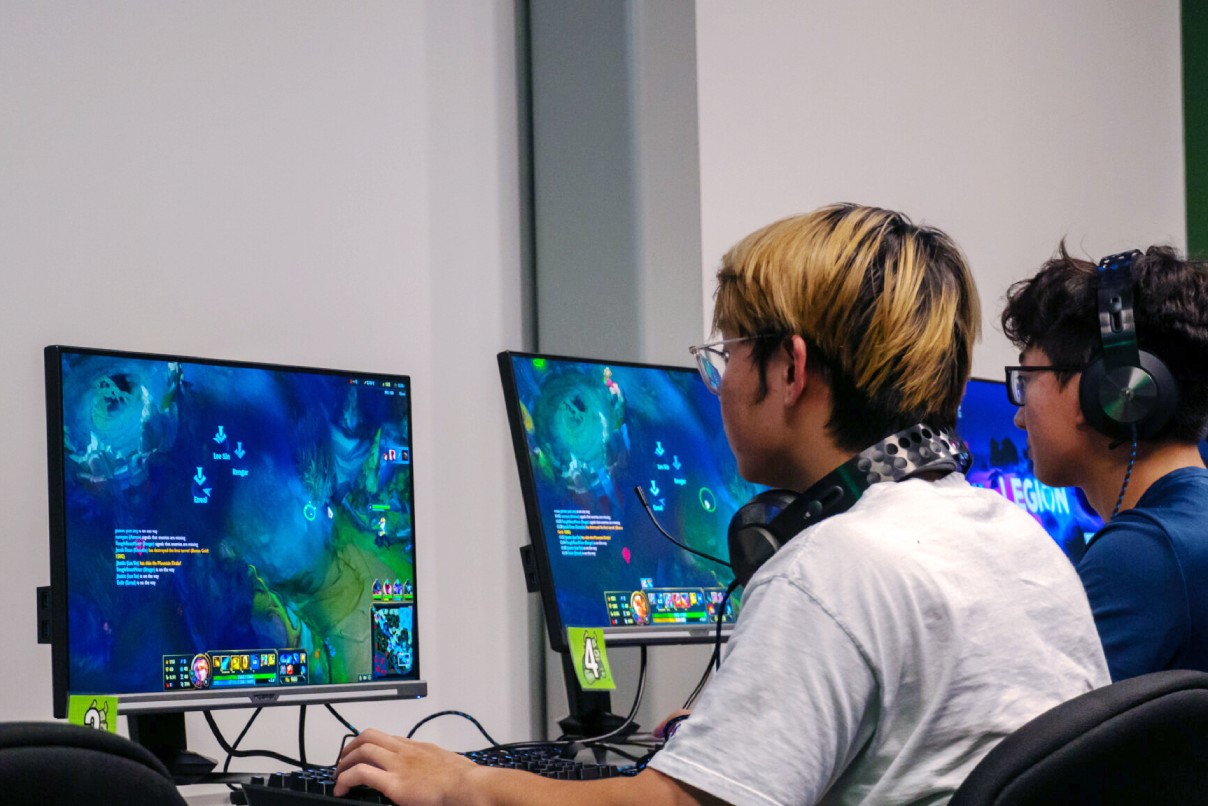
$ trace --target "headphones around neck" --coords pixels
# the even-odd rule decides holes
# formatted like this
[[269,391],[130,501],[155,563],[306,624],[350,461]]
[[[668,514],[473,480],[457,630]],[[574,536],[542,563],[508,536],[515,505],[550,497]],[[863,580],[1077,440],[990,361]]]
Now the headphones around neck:
[[898,482],[929,471],[966,472],[973,461],[968,448],[954,431],[917,424],[886,438],[856,455],[801,493],[780,489],[763,491],[738,510],[731,520],[728,532],[729,556],[736,584],[745,586],[758,568],[786,543],[807,527],[850,508],[872,484],[891,481]]
[[1157,436],[1171,419],[1178,405],[1177,385],[1165,364],[1153,354],[1139,349],[1135,329],[1131,268],[1139,250],[1106,256],[1098,262],[1098,312],[1101,347],[1082,371],[1079,389],[1080,406],[1087,421],[1100,432],[1117,439],[1145,439]]

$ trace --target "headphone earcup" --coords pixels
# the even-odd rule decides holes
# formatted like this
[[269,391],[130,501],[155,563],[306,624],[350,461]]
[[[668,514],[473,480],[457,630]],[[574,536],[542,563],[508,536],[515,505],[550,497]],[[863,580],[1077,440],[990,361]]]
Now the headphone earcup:
[[1139,352],[1141,367],[1154,379],[1157,389],[1157,396],[1143,426],[1138,426],[1138,437],[1147,439],[1159,436],[1171,421],[1179,406],[1179,392],[1177,383],[1163,361],[1151,353],[1143,351]]
[[1139,351],[1139,366],[1126,365],[1109,369],[1101,354],[1095,357],[1082,372],[1079,388],[1079,402],[1084,416],[1089,423],[1103,434],[1116,438],[1130,437],[1131,428],[1135,427],[1139,440],[1156,437],[1169,422],[1178,406],[1178,390],[1173,377],[1164,363],[1151,353]]
[[798,494],[788,490],[776,489],[761,492],[740,508],[731,519],[728,530],[729,561],[737,582],[745,586],[757,569],[780,549],[783,543],[769,527],[770,523],[797,498]]

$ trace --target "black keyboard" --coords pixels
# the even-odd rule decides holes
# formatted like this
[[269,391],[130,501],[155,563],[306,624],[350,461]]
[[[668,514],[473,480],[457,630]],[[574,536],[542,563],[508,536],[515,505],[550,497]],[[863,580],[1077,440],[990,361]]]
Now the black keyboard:
[[[390,800],[376,791],[366,787],[358,787],[338,799],[334,794],[334,766],[273,774],[266,779],[257,777],[241,787],[247,806],[304,806],[308,804],[360,802],[390,805]],[[524,770],[546,777],[564,780],[594,780],[635,775],[638,770],[632,765],[621,766],[586,762],[561,757],[562,747],[558,745],[537,745],[512,749],[495,748],[462,754],[481,765]]]

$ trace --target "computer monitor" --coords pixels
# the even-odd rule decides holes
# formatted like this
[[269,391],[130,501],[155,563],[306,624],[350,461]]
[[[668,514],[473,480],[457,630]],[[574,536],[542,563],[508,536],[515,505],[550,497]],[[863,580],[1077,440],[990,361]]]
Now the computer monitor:
[[1004,382],[973,378],[969,381],[958,413],[957,430],[969,446],[974,462],[966,476],[972,484],[993,490],[1021,507],[1038,521],[1072,560],[1077,561],[1085,551],[1086,541],[1101,527],[1102,521],[1077,487],[1051,487],[1036,479],[1028,449],[1027,434],[1013,423],[1017,409],[1008,399]]
[[[1055,488],[1036,480],[1028,448],[1027,434],[1013,423],[1017,408],[1008,401],[1004,381],[970,379],[958,415],[958,431],[970,447],[975,461],[967,477],[974,484],[994,490],[1028,511],[1048,532],[1075,563],[1085,552],[1088,540],[1102,527],[1102,520],[1090,505],[1081,490],[1075,487]],[[1201,456],[1208,463],[1208,439],[1199,444]]]
[[56,346],[46,348],[51,581],[50,602],[54,715],[65,717],[69,695],[117,695],[135,740],[183,745],[186,710],[425,696],[426,684],[420,677],[416,582],[410,380],[400,376]]
[[724,634],[729,632],[742,604],[739,596],[721,604],[733,574],[728,567],[691,554],[661,535],[633,488],[641,486],[655,516],[670,535],[698,551],[728,562],[727,527],[737,509],[763,488],[742,480],[723,430],[718,401],[692,368],[509,352],[498,357],[539,584],[552,648],[566,652],[568,627],[601,627],[609,646],[713,642],[720,609]]

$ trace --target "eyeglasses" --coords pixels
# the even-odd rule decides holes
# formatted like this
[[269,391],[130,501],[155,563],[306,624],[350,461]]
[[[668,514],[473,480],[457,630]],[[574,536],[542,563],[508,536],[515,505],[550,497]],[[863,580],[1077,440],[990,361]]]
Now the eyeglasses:
[[715,395],[719,394],[722,378],[730,357],[730,352],[726,345],[754,340],[762,337],[767,334],[732,338],[690,347],[689,351],[695,358],[700,375],[707,388]]
[[1010,366],[1005,368],[1007,396],[1010,402],[1017,407],[1023,407],[1026,399],[1027,373],[1039,371],[1068,372],[1081,372],[1085,367],[1073,365],[1051,365],[1043,366],[1038,365],[1034,366]]

